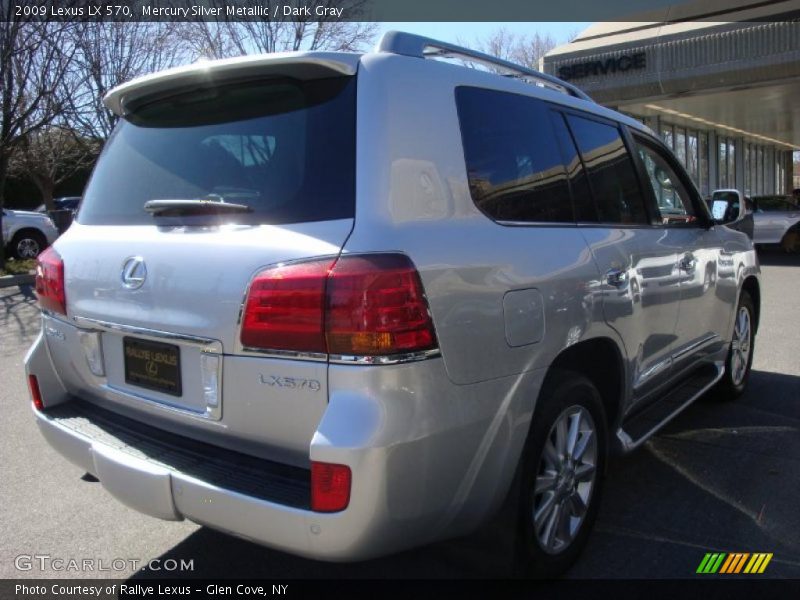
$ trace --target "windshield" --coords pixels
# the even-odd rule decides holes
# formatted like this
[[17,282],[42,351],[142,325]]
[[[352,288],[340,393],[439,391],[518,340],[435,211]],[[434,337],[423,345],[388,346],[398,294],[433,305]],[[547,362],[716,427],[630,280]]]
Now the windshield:
[[[84,195],[78,218],[78,222],[91,225],[201,223],[222,218],[226,222],[253,224],[274,224],[331,220],[354,216],[355,160],[355,77],[339,77],[307,82],[286,79],[242,83],[220,87],[196,89],[142,106],[121,121],[106,145]],[[253,209],[248,213],[173,217],[155,217],[143,209],[149,200],[196,200],[200,199],[243,204]]]

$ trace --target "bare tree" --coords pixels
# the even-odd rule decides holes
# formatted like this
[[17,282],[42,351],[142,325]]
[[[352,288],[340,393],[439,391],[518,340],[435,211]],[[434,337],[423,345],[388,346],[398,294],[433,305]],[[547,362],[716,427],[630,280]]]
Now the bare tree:
[[72,128],[61,126],[49,126],[31,133],[21,140],[9,163],[9,173],[30,179],[36,186],[40,193],[44,204],[48,210],[54,209],[53,194],[56,186],[66,180],[80,170],[91,166],[99,150],[100,144],[98,140],[82,139]]
[[110,135],[117,118],[103,106],[103,98],[111,89],[136,77],[188,62],[190,56],[184,51],[180,36],[176,35],[177,23],[124,22],[85,22],[77,24],[74,32],[75,44],[77,51],[70,77],[75,84],[76,92],[72,94],[69,121],[83,136],[105,140]]
[[[540,60],[547,52],[555,47],[557,43],[551,35],[534,32],[527,34],[517,34],[501,27],[496,30],[485,38],[477,40],[471,44],[465,44],[460,40],[461,45],[468,45],[487,54],[534,69],[538,70]],[[502,70],[489,68],[491,70]]]
[[[206,58],[224,58],[251,54],[306,50],[357,51],[362,50],[373,42],[377,29],[377,23],[330,20],[312,20],[318,17],[283,16],[279,9],[277,17],[264,20],[235,20],[223,19],[217,22],[197,21],[183,29],[184,37],[195,56]],[[364,13],[367,0],[312,0],[304,4],[314,16],[318,7],[327,9],[342,8],[348,11],[349,18]],[[268,0],[262,4],[273,15],[276,6],[283,8],[291,3]],[[226,5],[236,5],[236,0],[215,3],[225,10]]]
[[[4,193],[10,160],[21,141],[50,124],[63,109],[63,97],[58,92],[67,72],[74,50],[68,35],[73,24],[37,22],[31,19],[21,20],[16,16],[13,3],[3,1],[0,5],[3,14],[0,26],[0,209],[4,203]],[[3,264],[5,244],[0,226],[0,268]]]

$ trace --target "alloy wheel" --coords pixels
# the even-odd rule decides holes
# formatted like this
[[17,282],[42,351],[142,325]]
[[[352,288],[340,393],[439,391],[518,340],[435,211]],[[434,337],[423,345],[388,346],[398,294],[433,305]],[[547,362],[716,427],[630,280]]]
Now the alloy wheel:
[[597,435],[595,424],[589,411],[581,406],[575,405],[564,410],[556,420],[547,437],[539,464],[533,492],[533,522],[535,535],[541,548],[549,554],[558,554],[567,548],[577,536],[588,509],[596,479]]
[[36,258],[40,252],[40,246],[37,240],[30,238],[22,238],[17,244],[16,248],[18,256],[23,259]]
[[750,313],[746,307],[741,306],[737,314],[731,347],[732,351],[731,362],[731,378],[734,385],[739,386],[743,381],[748,369],[752,338]]

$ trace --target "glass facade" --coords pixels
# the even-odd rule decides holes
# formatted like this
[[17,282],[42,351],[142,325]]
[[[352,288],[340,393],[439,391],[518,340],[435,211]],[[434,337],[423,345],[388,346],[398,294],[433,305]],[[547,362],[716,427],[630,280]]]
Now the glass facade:
[[[752,196],[788,193],[787,182],[787,165],[791,164],[791,152],[782,150],[772,145],[757,144],[717,132],[714,146],[709,146],[710,132],[683,127],[661,120],[658,127],[662,138],[682,163],[704,197],[708,196],[713,189],[742,187],[746,195]],[[716,166],[716,177],[712,180],[712,166]]]
[[717,181],[716,188],[724,188],[729,187],[727,181],[728,181],[727,164],[727,152],[728,148],[727,143],[724,138],[718,141],[717,166]]
[[711,192],[710,186],[709,163],[709,136],[707,132],[699,132],[699,172],[698,176],[699,184],[699,188],[704,197],[710,196]]

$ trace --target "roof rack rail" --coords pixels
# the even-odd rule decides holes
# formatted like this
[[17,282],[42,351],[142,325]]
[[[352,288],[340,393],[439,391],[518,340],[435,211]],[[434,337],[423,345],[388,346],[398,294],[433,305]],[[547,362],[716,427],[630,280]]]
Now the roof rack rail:
[[495,67],[499,67],[507,72],[511,76],[533,81],[546,87],[592,102],[594,101],[584,92],[575,86],[550,75],[477,51],[418,35],[397,31],[388,31],[383,35],[376,48],[377,52],[384,52],[420,58],[456,58]]

